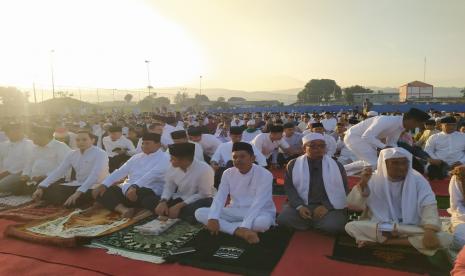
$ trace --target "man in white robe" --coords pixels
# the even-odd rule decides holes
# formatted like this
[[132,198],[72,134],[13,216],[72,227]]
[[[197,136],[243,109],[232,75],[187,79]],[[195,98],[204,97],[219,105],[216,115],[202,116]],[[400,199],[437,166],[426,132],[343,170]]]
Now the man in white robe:
[[464,195],[465,187],[465,166],[457,166],[453,171],[453,175],[451,179],[449,184],[450,206],[447,211],[451,216],[451,229],[450,229],[453,233],[453,241],[450,248],[456,251],[460,251],[465,244],[465,199]]
[[[275,206],[272,197],[272,184],[273,178],[271,173],[265,169],[254,164],[254,150],[250,144],[243,142],[238,142],[233,144],[232,152],[234,167],[227,169],[224,173],[222,177],[218,192],[215,196],[211,208],[199,208],[195,214],[197,220],[205,225],[212,235],[216,235],[219,231],[242,238],[249,243],[259,243],[259,238],[256,232],[266,232],[274,223],[276,212]],[[230,203],[225,207],[228,196],[231,198]]]
[[286,169],[284,188],[288,197],[288,203],[277,218],[278,224],[299,230],[306,230],[312,228],[332,234],[336,234],[344,231],[344,227],[347,221],[346,196],[348,190],[347,185],[347,178],[343,166],[326,154],[326,147],[324,136],[319,133],[311,133],[302,138],[305,154],[300,157],[289,162]]
[[351,208],[364,211],[361,220],[348,223],[345,228],[347,233],[354,238],[360,247],[371,243],[406,245],[413,246],[423,254],[431,256],[439,249],[448,247],[451,241],[450,235],[442,232],[438,214],[436,199],[429,184],[424,177],[412,168],[412,155],[404,149],[396,147],[382,150],[378,159],[377,170],[372,176],[370,167],[364,170],[360,183],[354,187],[348,197],[348,203]]
[[[202,147],[200,144],[192,141],[189,141],[188,138],[187,134],[185,130],[176,130],[178,131],[174,131],[170,134],[174,144],[183,143],[187,143],[187,142],[191,143],[195,145],[195,151],[194,155],[196,159],[200,161],[204,161],[204,155]],[[168,152],[169,154],[169,149]]]
[[[223,173],[226,169],[233,166],[232,161],[232,152],[233,144],[237,142],[241,142],[242,138],[242,127],[231,127],[229,135],[232,141],[220,144],[211,159],[210,163],[215,172],[215,187],[218,187]],[[267,163],[266,159],[260,151],[254,146],[252,146],[254,153],[256,162],[261,166],[266,167]]]
[[465,134],[460,132],[456,131],[457,126],[455,117],[450,116],[441,119],[441,124],[442,132],[430,136],[426,142],[425,151],[430,157],[428,160],[429,165],[427,169],[429,179],[442,179],[446,177],[449,171],[460,165],[465,164]]
[[250,143],[255,146],[267,159],[268,164],[274,167],[278,167],[277,161],[277,157],[276,160],[272,160],[272,155],[276,150],[281,149],[285,153],[291,154],[290,146],[283,137],[283,130],[284,132],[283,126],[279,125],[271,125],[269,129],[271,131],[268,133],[262,133],[256,136],[254,140]]
[[[107,209],[116,211],[126,217],[132,217],[136,208],[142,208],[150,211],[154,213],[161,196],[165,182],[165,174],[169,167],[169,155],[161,149],[161,135],[153,133],[147,133],[143,135],[142,152],[131,157],[125,164],[105,178],[93,191],[93,198]],[[120,181],[126,178],[122,185],[118,185]]]
[[331,133],[335,131],[337,120],[333,115],[331,112],[325,112],[325,118],[321,120],[321,124],[322,123],[326,133],[330,134]]
[[212,156],[215,152],[217,148],[221,143],[221,141],[213,135],[209,134],[202,133],[200,128],[189,128],[187,131],[189,138],[189,140],[200,144],[202,147],[204,153],[204,157],[205,161],[209,162]]
[[[424,123],[430,116],[425,112],[415,108],[412,108],[402,116],[378,116],[367,119],[349,128],[345,135],[344,142],[348,149],[352,151],[357,157],[360,162],[365,162],[374,169],[376,169],[378,157],[378,151],[390,147],[396,147],[399,137],[404,130],[414,129]],[[380,140],[386,140],[385,144]]]
[[[76,139],[78,149],[70,152],[66,157],[59,167],[52,171],[39,185],[33,195],[33,199],[38,200],[43,200],[48,203],[56,205],[64,205],[68,207],[83,205],[91,201],[91,190],[94,185],[102,182],[108,174],[108,157],[105,151],[93,145],[94,141],[93,136],[89,131],[78,131]],[[75,179],[64,183],[60,181],[69,171],[72,168],[76,173]]]
[[109,130],[109,136],[104,137],[102,140],[103,145],[109,159],[109,167],[110,173],[117,169],[129,159],[133,155],[137,152],[132,142],[122,134],[122,128],[117,126],[112,126]]
[[191,223],[195,223],[194,213],[198,208],[210,206],[212,201],[214,173],[211,167],[204,162],[199,161],[194,158],[195,145],[191,143],[181,143],[168,146],[171,157],[171,165],[166,174],[166,181],[160,201],[155,210],[155,212],[158,216],[172,218],[180,218]]
[[247,123],[247,127],[243,132],[242,137],[242,141],[250,143],[255,137],[261,133],[262,133],[261,130],[256,128],[256,125],[255,120],[249,120]]

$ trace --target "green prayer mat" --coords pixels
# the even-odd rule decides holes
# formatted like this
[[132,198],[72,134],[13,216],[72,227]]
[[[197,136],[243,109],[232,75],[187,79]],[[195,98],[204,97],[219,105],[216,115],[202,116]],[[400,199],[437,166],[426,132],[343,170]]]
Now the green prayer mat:
[[194,238],[203,227],[200,224],[192,225],[184,221],[179,221],[160,235],[144,235],[138,232],[133,227],[144,224],[155,218],[151,217],[140,222],[134,225],[104,237],[92,240],[91,247],[106,249],[108,254],[118,255],[132,259],[150,262],[159,264],[165,262],[165,258],[169,256],[169,251],[181,248],[188,242]]

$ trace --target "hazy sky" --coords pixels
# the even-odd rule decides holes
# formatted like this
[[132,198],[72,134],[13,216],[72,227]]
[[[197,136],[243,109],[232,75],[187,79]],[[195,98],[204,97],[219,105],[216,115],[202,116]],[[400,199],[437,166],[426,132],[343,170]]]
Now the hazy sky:
[[199,76],[203,75],[203,87],[217,87],[250,90],[269,90],[302,87],[310,78],[333,78],[342,86],[358,84],[370,86],[397,86],[416,79],[423,80],[423,61],[427,57],[426,81],[436,86],[465,86],[465,0],[319,0],[64,0],[1,0],[0,5],[0,85],[31,86],[34,80],[38,86],[47,87],[51,85],[51,59],[53,59],[56,86],[71,86],[118,88],[142,87],[148,85],[146,60],[150,60],[151,84],[156,87],[179,86],[199,86]]

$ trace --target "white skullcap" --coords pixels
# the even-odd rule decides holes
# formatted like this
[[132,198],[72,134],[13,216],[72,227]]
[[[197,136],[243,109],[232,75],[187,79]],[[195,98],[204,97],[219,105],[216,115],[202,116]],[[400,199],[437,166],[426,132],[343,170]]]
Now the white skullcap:
[[302,139],[302,141],[303,145],[314,140],[321,140],[325,141],[324,136],[322,134],[318,133],[312,133],[305,135]]
[[378,116],[378,112],[374,111],[369,111],[367,114],[367,116],[371,117]]
[[255,125],[255,120],[249,120],[247,123],[247,125]]

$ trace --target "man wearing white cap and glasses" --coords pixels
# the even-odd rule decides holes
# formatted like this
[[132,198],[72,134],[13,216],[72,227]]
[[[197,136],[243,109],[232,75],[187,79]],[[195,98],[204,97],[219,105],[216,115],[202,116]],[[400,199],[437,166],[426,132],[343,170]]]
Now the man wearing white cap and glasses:
[[380,243],[387,245],[408,245],[414,247],[423,254],[431,256],[439,249],[448,247],[451,242],[451,236],[441,231],[441,223],[439,219],[436,199],[429,184],[421,174],[412,169],[412,155],[403,148],[396,147],[382,150],[378,159],[378,170],[372,175],[371,168],[365,168],[360,183],[354,187],[348,197],[348,203],[352,208],[364,211],[361,220],[348,223],[345,228],[348,234],[356,239],[357,245],[361,247],[367,244]]
[[326,147],[324,136],[319,133],[311,133],[302,138],[303,145],[305,154],[289,162],[287,166],[285,177],[285,189],[289,201],[277,219],[278,224],[300,230],[306,230],[312,228],[332,234],[342,232],[347,221],[346,199],[347,191],[347,178],[343,166],[326,154]]

